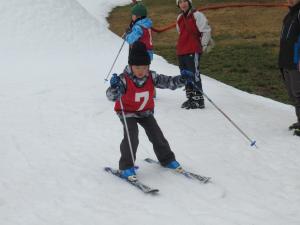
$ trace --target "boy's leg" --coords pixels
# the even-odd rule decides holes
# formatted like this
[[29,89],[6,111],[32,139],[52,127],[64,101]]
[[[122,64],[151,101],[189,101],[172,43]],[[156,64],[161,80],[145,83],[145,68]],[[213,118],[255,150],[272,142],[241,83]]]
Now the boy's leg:
[[295,107],[296,115],[299,123],[300,121],[300,72],[296,70],[283,70],[284,80],[285,85],[287,89],[289,96]]
[[186,57],[186,69],[194,73],[195,74],[194,81],[197,85],[197,88],[195,89],[200,89],[202,92],[202,83],[200,75],[200,64],[199,66],[200,58],[200,54],[198,53],[193,53],[195,54],[186,55],[189,57]]
[[[189,107],[192,96],[193,87],[191,83],[186,83],[185,88],[186,96],[187,100],[182,103],[181,108],[185,108]],[[189,70],[188,66],[187,65],[187,57],[188,59],[189,55],[179,55],[178,58],[179,69],[182,70]]]
[[187,95],[187,96],[190,100],[190,104],[186,107],[185,108],[189,109],[189,108],[193,109],[194,108],[203,108],[205,107],[204,103],[204,99],[202,93],[202,80],[201,80],[199,67],[200,55],[199,53],[197,53],[193,54],[185,55],[183,60],[184,60],[185,69],[189,70],[195,74],[194,81],[195,84],[190,87],[186,87]]
[[153,148],[156,155],[162,166],[166,166],[171,161],[175,160],[175,156],[173,152],[171,150],[168,142],[164,136],[153,115],[151,115],[151,116],[143,118],[139,118],[138,121],[140,125],[144,128],[147,135],[150,141],[153,145]]
[[290,75],[290,85],[291,93],[293,97],[294,101],[295,110],[298,121],[299,123],[300,121],[300,72],[296,70],[291,70],[289,71]]
[[196,85],[194,86],[193,91],[196,92],[202,96],[201,92],[199,91],[203,91],[202,84],[202,82],[200,74],[200,56],[202,56],[198,53],[194,53],[196,54],[189,55],[191,56],[187,58],[187,62],[186,62],[188,70],[193,72],[195,74],[194,81]]
[[[125,127],[124,121],[122,118],[121,121],[123,125],[123,132],[124,136],[122,141],[120,145],[120,149],[121,155],[119,162],[119,168],[120,170],[124,170],[130,168],[134,166],[128,141],[127,133]],[[134,161],[136,157],[136,153],[139,141],[138,136],[138,127],[137,123],[136,118],[126,118],[126,120],[128,127],[129,134],[132,146],[132,148],[134,156]]]
[[290,74],[289,70],[285,70],[284,68],[283,73],[283,80],[289,96],[290,100],[294,103],[295,100],[292,93],[291,84]]

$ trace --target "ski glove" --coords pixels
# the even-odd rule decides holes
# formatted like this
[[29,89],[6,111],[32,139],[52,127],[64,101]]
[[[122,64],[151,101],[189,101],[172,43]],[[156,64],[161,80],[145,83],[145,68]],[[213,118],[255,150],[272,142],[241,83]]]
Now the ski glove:
[[110,81],[111,92],[114,96],[114,98],[115,100],[120,99],[123,93],[125,92],[123,83],[120,77],[115,73],[114,73],[111,78]]
[[180,71],[181,75],[181,80],[184,82],[193,82],[195,74],[194,76],[194,73],[188,70],[183,69]]
[[120,88],[122,84],[122,82],[119,76],[115,73],[113,74],[112,75],[112,76],[110,80],[110,84],[111,88],[116,89],[120,89]]

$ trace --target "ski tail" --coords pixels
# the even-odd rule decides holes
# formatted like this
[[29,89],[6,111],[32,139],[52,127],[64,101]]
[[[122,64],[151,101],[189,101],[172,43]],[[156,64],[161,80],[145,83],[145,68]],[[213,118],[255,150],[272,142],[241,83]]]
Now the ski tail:
[[122,178],[119,170],[111,168],[112,167],[105,167],[104,169],[105,171],[110,173],[120,178],[130,184],[134,186],[143,192],[143,193],[148,194],[155,194],[159,192],[159,189],[153,188],[143,183],[137,179],[131,180]]
[[[209,177],[198,174],[188,171],[181,167],[179,168],[181,169],[168,169],[175,172],[183,175],[188,178],[197,180],[201,182],[202,183],[206,183],[211,182],[211,177]],[[160,165],[160,163],[156,160],[150,158],[146,158],[145,161],[151,164],[155,164]],[[167,169],[169,168],[165,168]]]

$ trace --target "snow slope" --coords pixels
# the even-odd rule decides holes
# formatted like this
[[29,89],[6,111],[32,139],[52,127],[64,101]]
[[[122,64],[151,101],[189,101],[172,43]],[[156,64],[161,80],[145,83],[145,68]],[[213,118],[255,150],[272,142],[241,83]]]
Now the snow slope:
[[[116,0],[112,1],[96,0],[10,0],[0,2],[0,81],[0,225],[95,225],[124,225],[129,223],[149,225],[182,224],[195,225],[300,225],[300,139],[291,135],[286,127],[295,120],[293,107],[240,91],[204,76],[203,82],[206,93],[251,137],[257,141],[258,149],[251,148],[249,144],[213,106],[206,102],[206,109],[187,111],[179,108],[185,96],[182,90],[159,90],[156,105],[156,117],[180,163],[188,169],[213,177],[214,184],[202,185],[143,162],[146,157],[155,157],[144,131],[140,128],[140,143],[137,157],[138,173],[140,179],[152,186],[160,189],[159,196],[146,196],[124,182],[104,172],[103,167],[109,165],[117,168],[119,155],[119,145],[122,135],[121,124],[113,112],[113,103],[106,100],[105,91],[108,86],[104,79],[122,43],[121,39],[109,31],[105,18],[114,6],[129,3],[129,0]],[[160,56],[156,56],[151,68],[162,74],[178,75],[178,68],[168,64]],[[115,67],[114,72],[121,72],[127,61],[127,46],[125,46]]]

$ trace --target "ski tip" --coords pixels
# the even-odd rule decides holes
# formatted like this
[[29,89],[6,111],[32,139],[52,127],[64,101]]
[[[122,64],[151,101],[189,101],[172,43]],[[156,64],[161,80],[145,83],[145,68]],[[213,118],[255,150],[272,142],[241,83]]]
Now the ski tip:
[[111,169],[110,167],[104,167],[104,170],[108,172],[112,170]]
[[155,162],[153,159],[149,158],[146,158],[143,160],[149,163],[151,163]]
[[147,192],[146,193],[150,194],[155,195],[159,193],[159,189],[153,189]]
[[203,182],[206,183],[212,183],[211,177],[209,177]]

